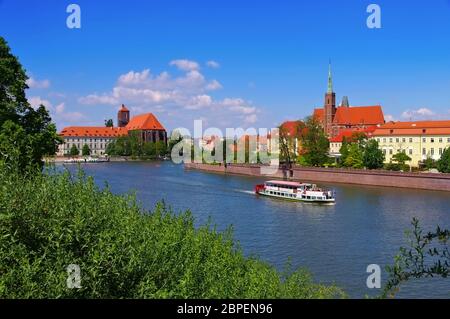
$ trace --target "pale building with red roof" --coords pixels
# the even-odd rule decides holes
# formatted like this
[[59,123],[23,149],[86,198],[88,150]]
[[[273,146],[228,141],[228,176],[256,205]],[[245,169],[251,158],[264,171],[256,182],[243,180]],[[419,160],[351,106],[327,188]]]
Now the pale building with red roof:
[[429,158],[435,161],[440,159],[445,149],[450,147],[450,121],[426,121],[404,122],[390,122],[377,128],[371,136],[378,141],[380,147],[385,155],[385,160],[387,163],[391,162],[393,156],[398,153],[403,152],[407,154],[411,159],[409,164],[413,166],[419,166],[421,162]]
[[164,127],[152,113],[141,114],[130,118],[130,111],[123,104],[118,112],[118,117],[117,119],[118,127],[89,127],[73,126],[64,128],[60,133],[64,143],[60,145],[57,155],[60,156],[68,155],[74,144],[80,152],[84,145],[88,145],[92,155],[105,155],[107,146],[111,142],[122,136],[126,136],[134,132],[144,142],[157,142],[161,141],[167,144],[167,133]]

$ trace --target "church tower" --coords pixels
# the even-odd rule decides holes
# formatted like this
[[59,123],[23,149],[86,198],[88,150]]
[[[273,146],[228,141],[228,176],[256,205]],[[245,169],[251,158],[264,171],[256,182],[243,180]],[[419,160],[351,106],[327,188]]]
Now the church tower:
[[328,82],[328,89],[326,95],[325,93],[324,115],[324,130],[325,132],[328,136],[332,136],[332,125],[336,111],[336,96],[334,92],[333,91],[333,87],[331,67],[331,61],[329,65]]
[[129,123],[130,117],[130,111],[126,108],[124,104],[122,104],[121,108],[118,112],[118,127],[124,127]]

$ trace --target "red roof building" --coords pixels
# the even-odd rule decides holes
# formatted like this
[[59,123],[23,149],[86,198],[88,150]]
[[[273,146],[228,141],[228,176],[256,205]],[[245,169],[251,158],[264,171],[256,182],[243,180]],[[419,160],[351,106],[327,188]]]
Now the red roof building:
[[381,105],[369,106],[350,106],[347,97],[344,97],[340,106],[336,107],[336,96],[333,91],[331,70],[331,66],[330,66],[328,78],[328,90],[325,96],[325,102],[324,107],[314,109],[313,117],[322,124],[327,135],[331,138],[338,136],[341,132],[346,130],[363,129],[373,126],[381,125],[385,123],[383,111]]
[[64,139],[64,144],[60,145],[58,153],[60,156],[68,154],[73,144],[80,150],[87,143],[93,155],[101,155],[105,154],[108,143],[121,136],[126,136],[133,132],[138,135],[141,140],[145,142],[157,142],[161,141],[167,144],[167,134],[164,127],[152,113],[138,115],[130,119],[130,112],[123,104],[118,112],[118,127],[81,127],[73,126],[64,128],[59,134]]

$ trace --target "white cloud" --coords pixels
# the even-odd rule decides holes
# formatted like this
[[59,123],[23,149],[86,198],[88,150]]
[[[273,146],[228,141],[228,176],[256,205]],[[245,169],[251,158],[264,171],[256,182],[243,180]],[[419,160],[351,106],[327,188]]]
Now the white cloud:
[[244,118],[245,122],[249,124],[253,124],[256,123],[257,119],[257,115],[256,114],[252,114],[248,116],[247,116]]
[[79,124],[80,121],[84,121],[86,120],[86,116],[83,114],[79,112],[66,112],[68,113],[63,113],[58,115],[56,118],[69,123],[74,124]]
[[188,104],[187,104],[185,108],[187,109],[194,110],[206,107],[211,106],[213,102],[212,98],[208,95],[197,95],[199,96],[192,97]]
[[212,91],[217,90],[222,88],[222,86],[217,80],[213,80],[206,85],[206,90]]
[[78,99],[79,103],[89,105],[101,104],[118,106],[123,103],[130,107],[133,113],[158,112],[162,116],[161,120],[165,122],[179,121],[176,125],[183,124],[188,125],[189,121],[203,117],[207,118],[207,122],[212,125],[221,125],[226,123],[232,127],[256,122],[258,110],[252,103],[241,98],[229,97],[218,100],[208,93],[223,88],[218,80],[209,80],[201,73],[196,62],[187,60],[175,60],[170,63],[185,71],[180,76],[172,77],[167,71],[154,76],[148,68],[141,71],[130,71],[119,76],[116,83],[109,92],[94,93]]
[[177,59],[179,60],[174,60],[170,62],[171,67],[172,66],[175,66],[181,70],[186,71],[198,70],[199,69],[199,65],[197,62],[185,59]]
[[26,82],[29,87],[29,88],[40,89],[45,89],[50,87],[50,81],[46,79],[44,80],[38,80],[32,77],[30,77]]
[[220,68],[220,64],[218,62],[211,60],[209,61],[207,61],[206,64],[208,67],[218,69],[216,68]]
[[36,96],[28,98],[28,101],[30,104],[34,109],[38,109],[41,105],[43,105],[49,110],[51,110],[53,106],[51,102],[47,100],[43,99],[39,96]]
[[431,118],[437,115],[436,114],[436,113],[431,110],[427,108],[420,108],[416,110],[407,110],[402,113],[401,117],[408,120],[427,119]]
[[148,69],[146,69],[141,72],[137,72],[131,71],[126,74],[120,76],[118,82],[120,84],[124,85],[135,84],[139,84],[147,80],[151,71]]
[[385,121],[388,122],[395,121],[395,119],[393,115],[392,115],[386,114],[388,115],[384,115]]
[[59,104],[55,107],[55,111],[57,114],[61,114],[64,113],[65,107],[65,103],[61,103]]
[[114,96],[106,95],[102,95],[92,94],[85,97],[81,97],[78,101],[82,104],[88,105],[103,104],[109,104],[114,105],[119,103],[120,102],[113,97]]

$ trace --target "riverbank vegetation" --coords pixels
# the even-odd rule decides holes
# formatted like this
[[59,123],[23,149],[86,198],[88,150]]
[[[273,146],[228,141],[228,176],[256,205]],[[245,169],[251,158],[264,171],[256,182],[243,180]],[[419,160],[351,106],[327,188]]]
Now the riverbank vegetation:
[[166,155],[168,151],[166,143],[164,141],[152,142],[145,142],[140,139],[137,135],[132,133],[131,135],[118,137],[115,141],[109,143],[107,147],[106,152],[109,156],[129,156],[135,158],[149,159],[162,157]]

